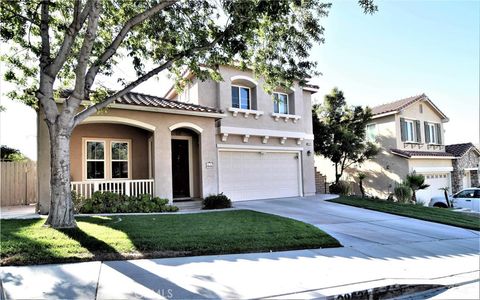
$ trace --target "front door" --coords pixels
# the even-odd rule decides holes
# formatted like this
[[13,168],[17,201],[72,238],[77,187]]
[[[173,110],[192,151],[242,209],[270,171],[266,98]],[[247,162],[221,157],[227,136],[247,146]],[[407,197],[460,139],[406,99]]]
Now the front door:
[[172,139],[172,171],[173,193],[173,198],[183,198],[190,197],[189,170],[189,149],[188,140],[182,140]]

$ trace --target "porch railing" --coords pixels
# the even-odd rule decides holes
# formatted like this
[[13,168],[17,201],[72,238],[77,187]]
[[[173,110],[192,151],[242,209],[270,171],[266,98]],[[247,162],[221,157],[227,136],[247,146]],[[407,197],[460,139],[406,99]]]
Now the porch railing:
[[90,198],[94,192],[99,191],[107,191],[119,194],[130,196],[138,196],[144,194],[149,194],[153,196],[154,192],[154,179],[142,179],[140,180],[127,180],[95,181],[75,181],[71,182],[71,190],[75,192],[78,195],[86,198]]

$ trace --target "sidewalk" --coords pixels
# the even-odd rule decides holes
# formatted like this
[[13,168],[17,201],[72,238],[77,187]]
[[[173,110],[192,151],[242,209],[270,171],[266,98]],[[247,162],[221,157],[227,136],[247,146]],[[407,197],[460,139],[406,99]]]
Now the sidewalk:
[[[422,284],[429,283],[453,285],[469,281],[467,294],[457,291],[465,299],[478,299],[479,295],[475,293],[478,286],[480,257],[477,253],[453,255],[442,255],[417,257],[406,255],[393,258],[378,258],[367,256],[352,248],[324,249],[230,255],[120,261],[75,263],[71,264],[17,267],[3,267],[0,274],[7,299],[31,298],[82,299],[193,299],[214,298],[235,299],[258,298],[280,298],[289,299],[318,298],[393,284]],[[435,299],[446,299],[437,294]],[[379,253],[387,251],[378,247]]]

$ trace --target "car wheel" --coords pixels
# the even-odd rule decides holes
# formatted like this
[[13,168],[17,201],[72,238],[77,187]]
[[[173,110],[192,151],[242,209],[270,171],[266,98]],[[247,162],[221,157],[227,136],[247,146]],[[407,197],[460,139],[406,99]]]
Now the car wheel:
[[433,207],[442,208],[447,208],[447,205],[443,203],[438,202],[434,204]]

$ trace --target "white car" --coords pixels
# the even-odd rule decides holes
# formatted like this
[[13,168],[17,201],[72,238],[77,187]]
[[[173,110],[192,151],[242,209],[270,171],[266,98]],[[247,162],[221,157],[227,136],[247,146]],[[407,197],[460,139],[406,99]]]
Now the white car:
[[[480,188],[467,188],[453,195],[449,195],[449,199],[453,204],[453,208],[461,208],[466,209],[477,212],[480,212]],[[447,204],[445,198],[446,197],[433,197],[430,202],[429,206],[446,208]]]

